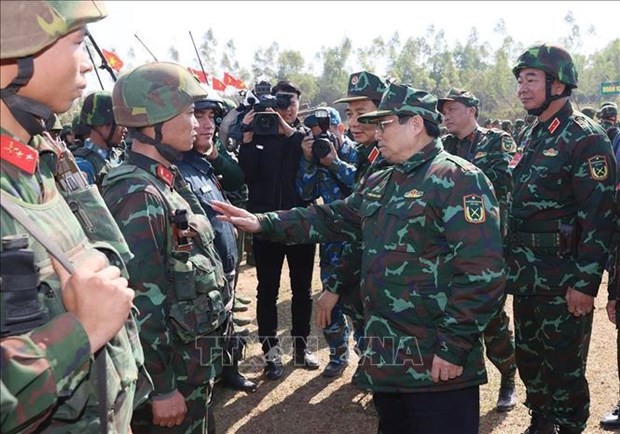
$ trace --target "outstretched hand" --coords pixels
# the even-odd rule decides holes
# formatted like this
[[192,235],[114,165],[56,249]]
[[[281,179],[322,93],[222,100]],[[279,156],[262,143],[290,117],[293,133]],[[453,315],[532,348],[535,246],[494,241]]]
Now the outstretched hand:
[[236,207],[228,203],[214,200],[210,202],[211,207],[220,215],[216,217],[220,220],[229,222],[238,228],[246,232],[257,233],[261,231],[260,223],[257,217],[253,214],[244,209]]

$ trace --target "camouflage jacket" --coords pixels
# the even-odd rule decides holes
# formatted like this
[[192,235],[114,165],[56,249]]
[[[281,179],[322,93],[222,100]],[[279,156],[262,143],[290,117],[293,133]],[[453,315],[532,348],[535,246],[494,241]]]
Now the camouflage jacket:
[[[221,261],[214,247],[214,233],[195,196],[174,167],[169,169],[145,156],[130,152],[128,160],[110,172],[103,183],[103,196],[135,256],[128,264],[130,286],[136,290],[135,305],[139,308],[140,338],[144,350],[146,366],[153,379],[155,395],[165,395],[175,390],[177,382],[203,384],[215,377],[221,368],[222,348],[222,325],[226,319],[226,308],[231,296],[226,287]],[[176,232],[175,213],[185,209],[191,234],[183,236]]]
[[358,160],[356,165],[357,169],[355,182],[359,182],[376,160],[379,162],[382,158],[377,148],[377,144],[375,141],[373,144],[368,146],[360,144],[356,147]]
[[112,167],[118,166],[121,163],[117,152],[113,152],[102,148],[93,143],[91,139],[86,139],[84,145],[72,152],[74,153],[79,169],[86,174],[89,184],[94,184],[101,186],[102,180]]
[[569,287],[596,297],[616,221],[613,209],[616,169],[610,144],[602,129],[586,116],[573,111],[572,104],[568,103],[546,122],[536,122],[525,133],[519,147],[522,154],[513,171],[514,185],[509,218],[509,232],[507,240],[507,292],[517,295],[562,295]]
[[[62,299],[60,283],[51,266],[48,252],[25,228],[2,209],[0,213],[0,232],[2,237],[17,234],[29,234],[29,247],[34,253],[35,264],[40,268],[40,300],[49,319],[28,333],[5,337],[0,341],[2,378],[0,399],[2,411],[0,426],[2,432],[30,432],[43,429],[47,432],[101,433],[96,382],[99,377],[92,362],[89,340],[79,320],[65,309]],[[3,130],[2,157],[14,152],[25,157],[40,154],[33,176],[7,162],[1,162],[0,187],[7,195],[3,198],[21,207],[27,214],[71,260],[75,261],[93,245],[58,190],[51,169],[55,164],[54,146],[41,137],[35,137],[30,145],[11,143],[12,136]],[[107,343],[100,357],[106,358],[106,369],[108,416],[108,433],[125,433],[129,430],[139,370],[143,362],[143,355],[138,340],[137,326],[132,316],[114,339]],[[120,269],[125,270],[121,257],[111,245],[98,242],[96,247],[106,251]],[[88,215],[96,222],[98,211],[108,211],[102,202],[89,202]],[[9,314],[3,295],[2,311],[3,325]]]
[[[498,308],[504,285],[504,265],[497,203],[491,185],[481,171],[469,163],[444,151],[437,138],[405,162],[376,172],[348,198],[328,204],[259,215],[263,235],[277,240],[312,242],[362,238],[361,292],[364,308],[366,350],[361,358],[356,380],[357,386],[375,391],[396,392],[414,392],[452,390],[482,384],[486,378],[480,335]],[[464,368],[462,375],[452,380],[436,384],[431,381],[431,368],[434,355]]]
[[446,151],[462,158],[472,163],[486,175],[492,183],[500,205],[506,203],[507,197],[512,190],[512,175],[508,166],[516,149],[516,144],[510,135],[502,130],[494,129],[488,129],[477,126],[470,135],[460,140],[456,135],[450,134],[443,137],[442,141]]

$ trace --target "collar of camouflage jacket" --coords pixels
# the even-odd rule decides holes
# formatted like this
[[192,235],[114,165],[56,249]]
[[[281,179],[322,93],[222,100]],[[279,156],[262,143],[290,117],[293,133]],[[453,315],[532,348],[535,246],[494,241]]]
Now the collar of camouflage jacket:
[[444,149],[440,139],[439,138],[435,138],[402,164],[395,165],[395,170],[405,173],[411,172],[423,164],[432,159]]

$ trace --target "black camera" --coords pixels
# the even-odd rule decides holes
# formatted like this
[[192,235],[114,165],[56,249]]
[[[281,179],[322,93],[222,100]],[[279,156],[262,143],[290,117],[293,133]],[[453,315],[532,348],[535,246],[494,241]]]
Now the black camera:
[[331,151],[330,143],[336,146],[336,137],[329,131],[330,121],[330,116],[328,111],[324,109],[317,109],[314,114],[317,120],[317,124],[321,130],[321,133],[315,137],[312,146],[312,151],[313,159],[318,163],[320,159],[326,157]]
[[279,130],[279,121],[277,113],[269,112],[265,111],[269,108],[274,109],[285,109],[289,107],[292,95],[290,94],[280,93],[275,96],[271,95],[264,95],[258,96],[258,101],[253,101],[255,98],[249,98],[248,101],[255,112],[253,127],[254,134],[261,135],[277,135]]

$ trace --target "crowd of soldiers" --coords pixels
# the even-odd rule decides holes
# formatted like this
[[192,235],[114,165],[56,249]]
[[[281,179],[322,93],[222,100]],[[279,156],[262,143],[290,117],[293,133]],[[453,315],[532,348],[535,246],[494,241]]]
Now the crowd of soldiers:
[[[502,375],[495,410],[506,413],[517,406],[516,375],[524,382],[531,419],[527,434],[583,433],[589,416],[589,391],[585,375],[595,299],[605,268],[609,271],[607,316],[616,323],[620,296],[620,214],[618,174],[620,139],[616,104],[605,102],[598,111],[575,110],[569,99],[579,80],[571,55],[558,45],[538,44],[521,53],[513,68],[519,98],[528,116],[523,120],[480,126],[480,102],[473,91],[455,87],[439,98],[412,85],[386,81],[367,70],[350,74],[346,96],[333,103],[345,105],[346,123],[334,107],[319,108],[301,120],[299,113],[300,88],[285,79],[271,89],[275,108],[232,107],[178,64],[160,61],[139,66],[119,76],[112,92],[89,93],[73,125],[60,126],[57,114],[66,112],[82,93],[92,66],[84,51],[86,25],[106,17],[106,5],[98,1],[62,2],[1,2],[1,228],[1,432],[215,433],[216,427],[211,399],[216,382],[252,394],[258,386],[238,372],[248,331],[234,313],[247,310],[250,302],[235,295],[245,235],[250,235],[257,271],[257,318],[267,380],[279,381],[284,371],[276,305],[284,258],[291,269],[294,366],[312,370],[320,368],[308,340],[312,307],[331,353],[323,377],[340,377],[349,362],[351,328],[360,359],[352,383],[372,393],[380,433],[477,433],[479,428],[479,386],[487,381],[483,352]],[[316,243],[319,247],[322,293],[313,307],[311,282]],[[218,131],[228,113],[240,127],[238,137]],[[276,131],[259,132],[256,115],[272,114]],[[605,427],[619,427],[619,405],[600,421]],[[514,328],[504,308],[507,293],[513,296]]]

